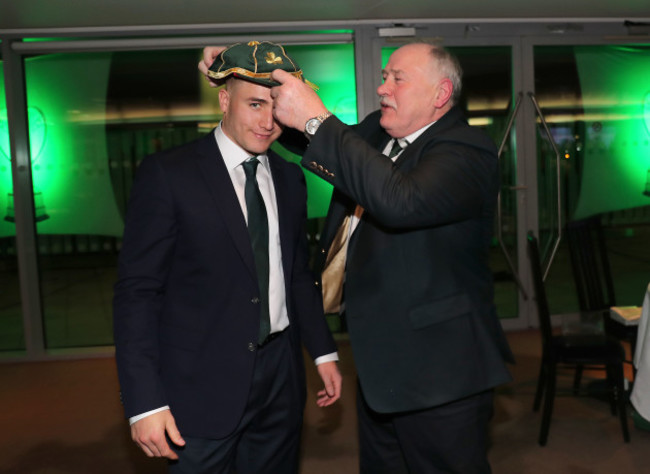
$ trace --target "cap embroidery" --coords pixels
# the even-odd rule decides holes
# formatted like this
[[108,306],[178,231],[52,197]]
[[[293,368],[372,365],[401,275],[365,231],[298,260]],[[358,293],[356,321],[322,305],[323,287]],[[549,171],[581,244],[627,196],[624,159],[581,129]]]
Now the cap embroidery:
[[266,55],[266,62],[269,64],[283,64],[283,60],[281,56],[276,56],[274,52],[267,52]]

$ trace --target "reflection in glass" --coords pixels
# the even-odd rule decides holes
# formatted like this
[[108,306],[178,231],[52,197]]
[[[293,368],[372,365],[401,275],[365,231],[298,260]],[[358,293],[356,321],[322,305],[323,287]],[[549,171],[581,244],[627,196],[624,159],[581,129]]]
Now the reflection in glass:
[[[644,289],[650,280],[650,249],[647,243],[650,236],[650,197],[645,194],[650,166],[650,131],[647,127],[646,104],[650,86],[647,79],[650,75],[649,46],[539,46],[534,49],[536,95],[561,155],[563,218],[565,222],[599,216],[604,227],[616,290],[617,304],[622,305],[639,305]],[[538,135],[538,173],[540,216],[540,235],[550,235],[555,214],[555,158],[541,129]],[[549,298],[552,312],[577,311],[578,305],[575,295],[560,289],[573,285],[567,247],[564,242],[548,276]]]
[[[134,175],[140,161],[148,154],[187,142],[211,131],[221,118],[217,90],[209,86],[196,67],[201,50],[173,50],[167,51],[50,54],[25,59],[25,68],[29,111],[39,111],[40,122],[30,119],[30,133],[32,144],[32,170],[35,195],[45,217],[37,222],[38,243],[46,348],[112,345],[112,288],[116,275],[116,262],[122,236],[124,214]],[[356,105],[353,45],[348,45],[290,46],[287,51],[297,59],[309,79],[318,84],[327,107],[349,122],[356,122]],[[331,194],[331,188],[308,172],[310,217],[324,216]],[[9,212],[7,197],[12,189],[5,185],[0,196],[2,212]],[[10,223],[3,219],[0,229],[9,229]],[[2,179],[11,174],[0,169]],[[325,65],[338,64],[336,71]]]
[[11,351],[24,350],[25,346],[17,263],[15,235],[15,226],[12,219],[7,219],[8,216],[13,216],[13,189],[5,95],[3,63],[0,59],[0,213],[4,218],[0,219],[0,351]]

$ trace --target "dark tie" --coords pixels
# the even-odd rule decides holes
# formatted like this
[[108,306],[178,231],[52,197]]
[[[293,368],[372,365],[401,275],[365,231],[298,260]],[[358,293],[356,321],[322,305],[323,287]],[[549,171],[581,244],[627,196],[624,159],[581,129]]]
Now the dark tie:
[[400,153],[403,149],[403,148],[398,139],[394,139],[394,142],[390,151],[388,155],[388,158],[392,159],[393,158]]
[[244,162],[243,166],[246,177],[245,192],[245,198],[248,216],[248,229],[254,254],[255,265],[257,272],[260,295],[260,320],[259,343],[263,342],[270,333],[269,294],[269,236],[267,215],[265,205],[257,183],[256,172],[259,162],[257,158],[253,158]]

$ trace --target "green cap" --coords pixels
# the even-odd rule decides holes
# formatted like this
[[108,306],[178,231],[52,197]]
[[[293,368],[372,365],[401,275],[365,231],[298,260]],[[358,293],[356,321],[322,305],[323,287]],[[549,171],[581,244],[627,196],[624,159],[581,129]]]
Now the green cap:
[[297,63],[288,56],[281,45],[266,41],[251,41],[247,43],[237,43],[230,46],[217,57],[208,71],[208,76],[219,82],[223,81],[230,76],[246,80],[262,85],[271,87],[280,85],[279,83],[271,79],[271,72],[276,69],[281,69],[304,81],[313,88],[318,89],[315,85],[305,79],[302,72]]

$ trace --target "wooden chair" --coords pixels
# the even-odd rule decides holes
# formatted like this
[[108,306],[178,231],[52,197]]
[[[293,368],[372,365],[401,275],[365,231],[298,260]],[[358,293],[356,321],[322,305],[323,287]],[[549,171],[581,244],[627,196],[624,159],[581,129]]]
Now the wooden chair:
[[[630,344],[631,354],[634,354],[637,336],[637,327],[623,325],[611,319],[609,312],[610,307],[617,305],[616,297],[610,263],[600,216],[595,216],[570,222],[566,225],[566,234],[568,239],[572,270],[578,298],[580,311],[584,313],[598,313],[602,315],[604,328],[606,333]],[[579,384],[580,373],[576,377]],[[625,361],[631,364],[631,360]]]
[[626,400],[624,389],[623,372],[624,350],[619,340],[604,334],[582,334],[558,335],[553,333],[550,314],[544,284],[537,240],[529,231],[527,242],[533,280],[534,292],[542,338],[542,358],[533,409],[538,412],[543,399],[542,422],[538,440],[541,446],[546,445],[548,437],[556,389],[556,376],[558,366],[574,368],[591,367],[604,368],[606,372],[606,382],[612,415],[619,414],[624,441],[629,442],[629,432],[627,423]]

